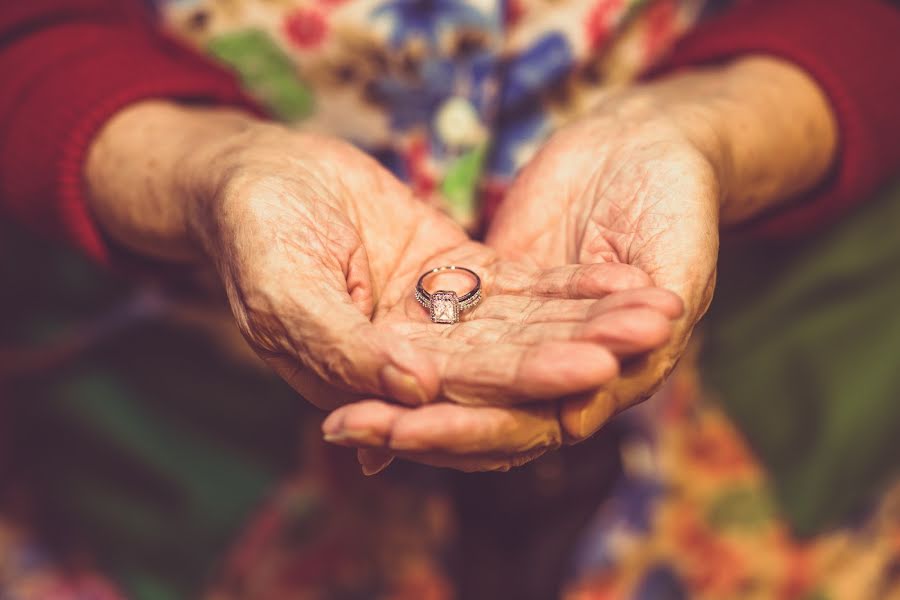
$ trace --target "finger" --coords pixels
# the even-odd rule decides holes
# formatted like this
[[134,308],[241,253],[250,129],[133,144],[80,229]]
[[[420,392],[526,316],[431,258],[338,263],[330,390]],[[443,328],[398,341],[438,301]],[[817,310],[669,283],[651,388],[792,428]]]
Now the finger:
[[531,323],[577,321],[582,321],[588,318],[594,306],[598,301],[594,299],[554,299],[505,294],[487,296],[473,311],[463,314],[461,323],[476,321],[480,324],[485,321],[491,320],[515,323]]
[[463,404],[496,404],[519,403],[552,398],[578,393],[601,386],[614,378],[618,373],[619,362],[609,350],[595,343],[575,341],[551,341],[532,346],[505,343],[470,345],[450,355],[433,355],[442,382],[441,398]]
[[592,304],[589,310],[589,316],[595,316],[605,312],[623,308],[634,308],[643,307],[658,311],[670,319],[679,318],[684,312],[684,303],[678,295],[671,291],[656,287],[646,287],[644,288],[631,289],[612,293]]
[[568,443],[581,441],[593,435],[616,414],[649,398],[659,387],[668,375],[675,363],[671,348],[667,347],[654,354],[638,368],[630,372],[626,371],[611,384],[602,389],[574,396],[561,401],[559,418],[562,429]]
[[573,338],[600,344],[619,358],[631,356],[660,347],[670,340],[673,329],[672,322],[665,316],[654,310],[643,308],[632,308],[608,312],[576,328]]
[[540,298],[512,295],[494,295],[487,297],[471,314],[464,316],[464,322],[476,319],[480,321],[489,319],[525,323],[558,322],[563,321],[582,321],[614,309],[641,307],[655,309],[670,318],[677,318],[683,313],[683,303],[677,295],[661,288],[645,287],[609,293],[601,299],[570,299]]
[[469,328],[461,327],[451,335],[457,340],[464,340],[471,345],[515,344],[525,347],[553,341],[576,341],[591,342],[604,348],[620,358],[629,356],[659,347],[669,340],[672,330],[672,321],[658,311],[645,308],[624,308],[604,313],[583,322],[547,322],[527,324],[503,321],[484,323],[479,322],[478,327]]
[[322,428],[326,441],[347,446],[388,450],[395,453],[470,455],[477,454],[495,454],[507,456],[534,452],[558,447],[562,440],[555,406],[518,407],[514,408],[486,407],[472,407],[443,403],[414,408],[405,407],[377,400],[369,400],[341,407],[330,414],[323,423]]
[[[586,322],[524,324],[493,319],[474,318],[448,328],[431,324],[408,323],[401,326],[406,334],[414,338],[422,353],[430,356],[436,366],[441,382],[440,398],[466,404],[512,404],[576,394],[596,387],[610,380],[617,372],[616,356],[626,357],[656,348],[669,339],[672,327],[668,319],[658,311],[642,308],[612,310],[616,307],[642,303],[659,306],[673,316],[682,308],[679,299],[669,292],[650,288],[615,294],[602,301],[537,300],[511,296],[507,306],[517,308],[521,319],[530,320],[526,308],[531,301],[539,304],[529,314],[538,315],[541,302],[556,304],[572,303],[575,320],[593,312],[600,315]],[[547,310],[563,317],[569,310],[561,305]]]
[[497,265],[495,272],[487,275],[490,286],[489,292],[495,294],[505,294],[559,298],[597,298],[617,291],[652,286],[652,281],[649,275],[637,267],[622,263],[573,264],[542,270],[511,262],[503,262]]
[[259,245],[256,260],[262,267],[237,279],[253,284],[227,284],[227,290],[237,321],[253,347],[303,396],[318,396],[322,391],[316,380],[347,393],[384,395],[409,404],[420,404],[435,398],[439,388],[436,371],[429,357],[416,351],[410,341],[372,323],[367,310],[371,312],[369,265],[364,247],[348,248],[345,262],[326,252],[292,252],[289,261],[285,259],[286,247],[275,242],[267,246],[256,240]]
[[340,445],[378,449],[390,449],[390,437],[396,421],[403,411],[409,408],[381,400],[370,399],[357,402],[335,409],[326,417],[322,424],[322,430],[325,441]]
[[677,322],[669,343],[649,354],[645,361],[624,370],[614,382],[598,390],[574,396],[560,402],[560,423],[568,442],[580,441],[592,435],[617,413],[645,400],[655,392],[672,371],[688,345],[694,326],[693,322],[686,322],[682,320]]
[[559,339],[572,334],[572,328],[545,329],[546,335],[523,336],[523,343],[507,342],[502,338],[511,330],[501,321],[472,321],[467,331],[465,323],[449,328],[432,324],[406,325],[420,352],[429,356],[436,367],[441,386],[439,398],[465,404],[502,405],[561,397],[594,388],[612,379],[618,373],[618,359],[601,344],[573,339]]

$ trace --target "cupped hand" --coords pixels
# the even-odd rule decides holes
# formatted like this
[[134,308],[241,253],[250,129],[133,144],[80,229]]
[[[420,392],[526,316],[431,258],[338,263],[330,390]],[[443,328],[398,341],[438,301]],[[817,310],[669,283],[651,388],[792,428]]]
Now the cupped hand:
[[711,303],[715,284],[718,247],[720,192],[718,175],[712,163],[687,133],[664,113],[645,106],[625,107],[618,111],[614,107],[565,128],[552,137],[521,174],[492,225],[487,242],[503,256],[523,260],[544,268],[564,264],[628,264],[648,273],[653,285],[673,292],[683,300],[684,310],[668,343],[635,367],[626,370],[611,384],[598,391],[571,397],[561,405],[560,421],[569,439],[578,441],[594,433],[614,414],[650,396],[682,355],[693,329]]
[[[476,409],[457,406],[432,406],[416,409],[372,403],[343,408],[326,421],[326,431],[348,421],[358,428],[375,428],[385,445],[410,458],[468,470],[503,469],[525,462],[541,453],[539,432],[557,427],[566,441],[580,441],[598,430],[611,416],[651,395],[682,354],[692,330],[709,305],[714,288],[718,242],[719,183],[711,162],[680,126],[644,101],[621,106],[613,104],[555,133],[520,173],[491,225],[486,242],[502,256],[539,269],[579,266],[583,268],[632,268],[647,275],[639,285],[655,287],[638,292],[641,301],[656,296],[655,308],[668,317],[678,318],[668,336],[643,346],[656,351],[623,371],[612,383],[563,397],[558,413],[546,407]],[[618,323],[619,334],[642,337],[640,321]]]
[[[669,335],[669,323],[656,307],[653,296],[597,301],[606,293],[648,283],[638,269],[625,265],[551,265],[501,260],[494,250],[470,240],[448,217],[414,198],[407,188],[370,158],[347,143],[260,123],[231,138],[207,158],[210,166],[200,191],[192,228],[221,275],[237,324],[254,350],[298,391],[319,407],[330,408],[363,398],[381,398],[414,406],[439,400],[471,405],[500,405],[541,400],[594,389],[618,374],[619,357],[643,350]],[[447,264],[465,265],[481,274],[486,299],[456,325],[434,325],[412,296],[416,280],[426,269]],[[557,428],[536,433],[531,442],[546,447],[558,445],[562,436]],[[330,439],[371,440],[372,430],[333,432]],[[623,319],[635,323],[640,335],[623,335],[618,325]]]

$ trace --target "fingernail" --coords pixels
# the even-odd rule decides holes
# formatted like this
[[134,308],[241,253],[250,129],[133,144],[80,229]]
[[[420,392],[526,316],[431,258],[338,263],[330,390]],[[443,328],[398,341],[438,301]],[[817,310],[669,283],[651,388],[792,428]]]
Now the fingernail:
[[372,430],[367,429],[359,430],[344,429],[337,432],[324,434],[323,439],[327,442],[342,445],[351,445],[362,444],[374,446],[381,446],[383,442],[382,438]]
[[385,454],[383,459],[372,462],[361,462],[362,473],[366,476],[372,476],[381,472],[389,466],[393,462],[394,458],[393,455]]
[[582,439],[588,437],[588,420],[587,409],[583,408],[580,412],[578,432],[579,438]]
[[368,477],[376,475],[385,469],[392,461],[379,466],[374,467],[370,467],[366,465],[362,465],[361,469],[363,474]]
[[428,397],[424,389],[416,378],[402,371],[398,368],[390,364],[383,367],[380,373],[383,385],[387,394],[393,399],[405,404],[414,405],[421,405],[428,402]]
[[340,433],[343,423],[343,416],[338,412],[333,412],[327,416],[323,422],[321,428],[326,440],[328,435],[335,435]]

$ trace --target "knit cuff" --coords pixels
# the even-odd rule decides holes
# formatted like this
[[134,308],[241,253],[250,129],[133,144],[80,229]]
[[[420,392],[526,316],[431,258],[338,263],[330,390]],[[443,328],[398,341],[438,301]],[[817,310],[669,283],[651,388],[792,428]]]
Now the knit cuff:
[[90,214],[85,194],[84,167],[91,142],[105,122],[121,109],[135,102],[152,98],[239,106],[258,113],[256,105],[243,94],[232,75],[162,36],[152,36],[141,30],[90,24],[72,24],[59,26],[30,36],[4,52],[0,66],[22,62],[29,68],[16,74],[27,82],[6,112],[2,128],[6,135],[0,143],[0,192],[15,215],[45,233],[73,244],[98,261],[109,262],[110,249]]

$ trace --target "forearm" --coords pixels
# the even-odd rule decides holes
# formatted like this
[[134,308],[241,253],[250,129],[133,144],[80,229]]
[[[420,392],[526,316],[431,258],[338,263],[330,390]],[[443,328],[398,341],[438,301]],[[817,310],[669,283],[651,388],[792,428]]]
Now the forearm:
[[633,106],[635,111],[648,111],[672,124],[707,157],[717,174],[720,190],[720,222],[724,225],[740,223],[810,190],[824,178],[833,162],[837,151],[837,126],[827,99],[814,81],[801,70],[789,63],[773,58],[749,57],[721,66],[700,68],[671,75],[664,79],[627,90],[619,101]]
[[[812,189],[824,178],[834,161],[837,149],[837,126],[827,99],[815,82],[801,70],[787,62],[768,58],[746,58],[725,67],[703,70],[677,78],[668,85],[677,90],[690,88],[692,97],[687,97],[684,107],[675,105],[673,109],[705,147],[720,175],[722,207],[719,220],[724,224],[739,223]],[[692,110],[691,100],[700,108]]]
[[129,106],[110,119],[96,137],[90,148],[85,167],[89,206],[101,229],[112,239],[123,247],[150,258],[179,261],[200,260],[201,252],[193,230],[216,157],[221,148],[221,141],[257,123],[253,117],[234,109],[212,108],[192,108],[165,101],[146,101]]

